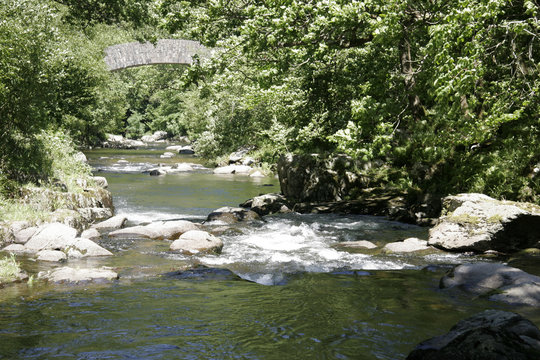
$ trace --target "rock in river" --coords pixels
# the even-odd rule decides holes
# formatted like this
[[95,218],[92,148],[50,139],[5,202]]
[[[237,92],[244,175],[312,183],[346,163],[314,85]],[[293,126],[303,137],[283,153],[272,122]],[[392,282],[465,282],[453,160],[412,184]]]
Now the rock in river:
[[411,252],[422,251],[431,249],[431,247],[427,246],[427,241],[416,238],[409,238],[399,242],[388,243],[384,246],[383,251],[395,253],[407,253]]
[[255,197],[239,205],[242,207],[249,208],[261,216],[277,213],[287,213],[292,211],[290,209],[291,205],[283,195],[274,193],[269,193],[271,194],[266,194]]
[[216,253],[220,253],[223,247],[223,242],[215,236],[207,232],[199,230],[191,230],[181,235],[179,239],[174,241],[170,246],[170,249],[174,251],[179,251],[188,255],[196,254],[201,252],[206,253],[211,252]]
[[189,221],[183,220],[177,220],[175,221],[159,221],[143,226],[141,225],[117,230],[109,233],[109,237],[136,238],[165,239],[175,239],[182,234],[190,230],[197,230],[199,226]]
[[470,359],[489,360],[521,359],[526,360],[540,359],[540,330],[530,321],[515,313],[493,310],[487,310],[481,313],[460,321],[447,334],[429,339],[421,343],[408,355],[407,360],[466,360]]
[[540,207],[532,204],[506,201],[499,201],[482,194],[462,194],[446,197],[443,201],[443,214],[438,223],[430,232],[429,245],[450,251],[456,251],[461,252],[466,251],[483,252],[489,250],[493,250],[501,252],[511,252],[530,247],[538,247],[540,240]]
[[213,211],[213,212],[209,214],[206,220],[208,222],[216,221],[220,221],[225,223],[230,224],[236,223],[240,221],[261,220],[261,218],[256,212],[242,208],[228,207],[223,207]]
[[56,283],[77,283],[96,282],[111,281],[119,278],[118,274],[110,269],[104,267],[102,268],[74,268],[66,266],[47,271],[38,273],[38,277]]
[[440,284],[440,288],[451,288],[456,287],[467,292],[477,295],[489,296],[490,300],[500,301],[515,305],[526,305],[540,307],[540,277],[529,274],[519,269],[496,263],[474,263],[472,264],[465,264],[457,266],[441,279]]
[[47,249],[62,249],[69,245],[76,237],[78,231],[66,225],[58,223],[51,223],[41,226],[34,236],[25,244],[25,248],[30,251],[36,251]]

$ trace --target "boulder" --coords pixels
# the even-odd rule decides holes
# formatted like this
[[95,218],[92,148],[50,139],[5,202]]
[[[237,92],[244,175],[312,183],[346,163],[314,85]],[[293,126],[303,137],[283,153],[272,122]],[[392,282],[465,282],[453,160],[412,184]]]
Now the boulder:
[[115,280],[119,278],[117,273],[108,268],[74,268],[66,266],[43,272],[38,273],[38,278],[44,279],[51,282],[60,283],[76,283],[99,282]]
[[179,163],[172,166],[171,171],[172,172],[185,172],[194,171],[195,169],[193,166],[193,164],[185,163]]
[[253,170],[250,166],[244,165],[227,165],[229,166],[218,167],[213,170],[214,175],[215,174],[240,174],[249,175],[249,173]]
[[436,226],[430,230],[429,245],[449,251],[466,252],[464,251],[482,252],[493,250],[501,252],[511,252],[530,247],[538,247],[540,242],[540,207],[532,204],[496,200],[481,194],[461,194],[454,196],[450,196],[443,199],[443,215]]
[[533,359],[540,359],[540,330],[530,321],[517,314],[498,310],[488,310],[458,322],[447,334],[427,340],[421,343],[408,355],[407,360],[461,360],[476,359],[480,360]]
[[164,154],[160,155],[160,158],[171,158],[175,156],[175,154],[171,152],[165,152]]
[[2,251],[8,252],[11,253],[22,253],[27,252],[27,250],[24,245],[20,244],[10,244],[2,249]]
[[179,251],[185,254],[189,254],[190,255],[200,253],[220,253],[223,247],[223,242],[215,236],[207,232],[199,230],[191,230],[181,235],[179,239],[174,241],[170,246],[170,249],[174,251]]
[[13,242],[20,244],[24,244],[35,234],[38,229],[39,228],[35,226],[31,226],[30,222],[24,221],[16,221],[10,224],[11,233],[13,234]]
[[127,139],[120,135],[107,134],[107,140],[101,145],[105,148],[124,149],[134,149],[138,147],[141,147],[146,145],[143,141]]
[[[65,249],[66,253],[67,251],[69,256],[71,250],[75,250],[76,252],[72,252],[72,257],[87,257],[110,256],[114,255],[111,252],[92,241],[92,240],[84,238],[77,238],[67,247]],[[76,254],[77,251],[80,255]]]
[[195,151],[194,151],[192,146],[188,145],[184,146],[183,146],[179,149],[178,150],[178,154],[188,155],[192,155],[195,154]]
[[411,252],[422,251],[432,249],[427,245],[427,241],[416,238],[409,238],[399,242],[389,243],[384,246],[383,251],[387,252],[398,253],[407,253]]
[[174,239],[186,232],[192,230],[197,230],[198,226],[190,221],[182,220],[177,220],[175,221],[168,221],[166,222],[162,221],[156,222],[143,226],[141,225],[117,230],[109,233],[109,237],[134,238],[164,239]]
[[101,234],[100,233],[97,229],[93,228],[90,228],[83,231],[80,236],[82,238],[93,240],[101,238]]
[[472,264],[463,264],[456,267],[441,279],[440,283],[440,287],[444,289],[456,287],[466,292],[476,295],[487,296],[490,300],[499,301],[515,305],[526,305],[540,307],[540,277],[529,274],[519,269],[496,263],[474,263]]
[[156,169],[152,169],[148,172],[150,176],[159,176],[166,175],[167,173],[166,171],[160,168]]
[[157,131],[150,135],[145,135],[141,137],[141,141],[146,142],[158,142],[167,139],[168,135],[166,131]]
[[128,219],[124,216],[120,215],[116,215],[104,221],[95,224],[90,227],[101,232],[105,232],[120,229],[123,227],[127,220]]
[[67,258],[66,254],[62,251],[56,250],[41,250],[37,255],[37,260],[44,261],[54,262],[58,262],[65,261]]
[[76,238],[77,232],[76,230],[66,225],[58,223],[49,223],[51,224],[46,224],[40,227],[32,237],[25,245],[26,250],[37,252],[41,250],[50,249],[48,250],[62,249],[69,245]]
[[102,188],[107,189],[108,187],[108,182],[106,178],[104,177],[99,176],[96,176],[92,177],[93,181],[97,184],[96,185]]
[[236,223],[240,221],[261,220],[261,217],[254,211],[242,208],[226,207],[218,208],[208,215],[206,222],[218,221],[230,224]]
[[253,211],[262,216],[275,213],[286,213],[291,212],[290,208],[290,204],[287,200],[283,195],[274,193],[269,193],[271,194],[266,194],[255,197],[239,205],[245,208],[249,208]]
[[346,195],[350,195],[351,191],[355,188],[360,188],[359,178],[355,174],[355,170],[358,165],[355,160],[348,156],[344,155],[337,155],[332,157],[326,158],[316,154],[296,155],[288,154],[280,157],[277,166],[278,174],[282,193],[288,199],[293,202],[316,202],[339,201],[344,199]]

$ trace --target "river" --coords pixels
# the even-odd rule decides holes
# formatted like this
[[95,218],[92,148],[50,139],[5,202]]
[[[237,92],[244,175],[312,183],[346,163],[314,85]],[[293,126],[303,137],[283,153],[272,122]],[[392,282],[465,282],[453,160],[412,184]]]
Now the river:
[[[238,225],[227,229],[214,225],[225,245],[222,254],[192,257],[171,253],[168,249],[170,242],[127,239],[103,239],[100,244],[115,253],[114,258],[81,260],[79,265],[106,265],[117,270],[121,279],[111,284],[89,284],[82,286],[36,284],[9,287],[0,292],[0,359],[403,359],[422,340],[444,333],[459,320],[485,309],[510,309],[506,305],[439,288],[439,280],[453,264],[470,261],[485,261],[472,257],[437,253],[420,255],[391,255],[351,253],[340,250],[335,245],[342,241],[369,240],[379,245],[413,236],[426,238],[427,229],[368,216],[306,215],[291,214],[266,217],[266,221]],[[151,176],[142,172],[161,162],[199,162],[197,158],[187,156],[164,160],[159,158],[164,148],[157,146],[135,151],[91,150],[87,155],[97,174],[107,177],[118,214],[125,214],[132,225],[156,220],[185,219],[201,223],[211,211],[222,206],[235,206],[256,194],[280,191],[276,178],[251,178],[239,175],[215,175],[203,169],[187,173]],[[526,308],[512,308],[539,325],[540,313]],[[220,270],[178,272],[199,263]],[[36,271],[46,269],[47,265],[28,261],[25,266]]]

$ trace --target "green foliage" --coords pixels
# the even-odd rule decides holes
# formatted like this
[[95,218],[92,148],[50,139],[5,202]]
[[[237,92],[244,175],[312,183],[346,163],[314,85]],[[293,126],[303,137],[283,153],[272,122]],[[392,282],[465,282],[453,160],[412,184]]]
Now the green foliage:
[[277,2],[211,1],[183,2],[171,0],[162,2],[161,9],[169,29],[224,49],[212,62],[191,68],[185,79],[197,84],[204,82],[210,116],[198,146],[206,156],[216,156],[242,145],[253,144],[259,147],[261,156],[273,158],[275,153],[285,151],[341,151],[368,162],[381,161],[403,177],[393,180],[396,184],[438,194],[467,191],[479,191],[493,196],[539,202],[538,178],[532,170],[540,162],[539,119],[540,22],[538,1],[468,0],[438,1],[389,1],[375,0],[346,2],[333,0],[320,2],[290,0]]
[[12,256],[7,256],[1,259],[0,260],[0,283],[15,281],[17,277],[21,271],[20,267],[13,254]]

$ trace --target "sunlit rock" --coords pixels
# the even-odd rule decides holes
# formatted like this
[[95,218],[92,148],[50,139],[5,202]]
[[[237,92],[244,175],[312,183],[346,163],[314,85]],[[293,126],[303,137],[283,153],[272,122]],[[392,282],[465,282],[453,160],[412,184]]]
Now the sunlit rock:
[[240,221],[261,220],[260,215],[253,211],[248,209],[231,207],[223,207],[213,211],[213,212],[208,215],[206,222],[218,221],[223,223],[232,224]]
[[44,261],[55,262],[59,262],[64,261],[68,258],[64,252],[57,250],[41,250],[37,255],[37,260]]
[[99,239],[101,236],[100,232],[95,228],[91,228],[84,230],[79,237],[92,240]]
[[220,253],[223,247],[223,242],[215,236],[207,232],[199,230],[191,230],[181,235],[179,239],[174,241],[170,246],[171,250],[180,252],[191,255],[199,253]]
[[77,232],[76,230],[66,225],[58,223],[49,223],[51,224],[46,224],[40,227],[32,237],[25,245],[26,250],[36,251],[47,249],[61,249],[67,247],[76,238]]
[[218,167],[213,170],[214,174],[242,174],[247,175],[254,169],[249,166],[245,165],[227,165],[229,166]]
[[261,216],[277,213],[286,213],[291,212],[290,208],[290,204],[284,196],[280,194],[272,193],[260,195],[246,201],[240,205],[241,207],[248,208]]
[[90,227],[101,232],[103,232],[115,230],[119,229],[123,227],[127,220],[128,219],[124,216],[120,215],[116,215],[104,221],[95,224]]
[[144,226],[140,225],[117,230],[108,234],[109,237],[134,238],[165,239],[175,239],[182,234],[191,230],[197,230],[198,226],[190,221],[182,220],[178,220],[176,221],[166,221],[155,222]]
[[481,194],[462,194],[446,197],[443,201],[443,214],[435,227],[430,230],[429,245],[450,251],[468,251],[483,252],[489,250],[495,250],[501,252],[511,252],[530,247],[538,247],[540,243],[540,207],[533,204],[496,200]]
[[[66,246],[65,251],[74,250],[82,254],[82,257],[91,257],[110,256],[114,255],[111,252],[89,239],[83,238],[76,238],[67,248]],[[79,257],[77,254],[75,257]]]
[[92,177],[93,180],[96,184],[98,186],[105,189],[108,188],[108,182],[106,178],[101,176],[96,176]]
[[104,267],[100,268],[75,268],[66,266],[47,271],[38,273],[38,278],[44,279],[56,283],[79,283],[96,282],[111,281],[119,278],[118,274],[112,270]]
[[365,240],[362,240],[358,241],[353,241],[341,242],[335,245],[339,248],[354,249],[365,249],[369,250],[378,248],[376,247],[378,246],[369,241]]
[[409,238],[399,242],[388,243],[384,246],[383,251],[387,252],[398,253],[406,253],[411,252],[422,251],[432,249],[427,245],[427,241],[416,238]]

